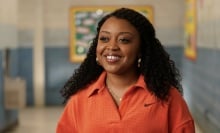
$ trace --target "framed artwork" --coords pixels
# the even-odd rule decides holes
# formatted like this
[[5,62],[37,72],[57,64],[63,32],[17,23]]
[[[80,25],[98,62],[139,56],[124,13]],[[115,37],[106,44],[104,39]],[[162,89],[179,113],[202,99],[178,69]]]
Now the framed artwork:
[[[77,62],[79,63],[83,61],[86,56],[87,53],[91,43],[96,34],[96,29],[98,21],[104,16],[108,13],[120,7],[114,6],[102,6],[98,7],[92,6],[93,7],[88,7],[82,6],[84,7],[80,7],[76,6],[78,7],[71,7],[70,10],[69,18],[70,26],[70,61],[73,62]],[[153,23],[153,10],[151,6],[125,6],[134,9],[142,13]]]
[[184,50],[184,54],[188,59],[192,60],[196,60],[197,54],[197,24],[196,9],[197,5],[196,4],[196,0],[186,0],[186,7],[185,22],[184,41],[185,39]]

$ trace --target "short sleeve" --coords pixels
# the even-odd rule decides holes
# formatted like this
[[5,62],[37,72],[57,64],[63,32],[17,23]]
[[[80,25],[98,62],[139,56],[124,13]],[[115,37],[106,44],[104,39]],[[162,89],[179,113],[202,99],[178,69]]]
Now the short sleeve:
[[174,133],[195,133],[194,123],[193,120],[191,120],[181,125],[175,129]]

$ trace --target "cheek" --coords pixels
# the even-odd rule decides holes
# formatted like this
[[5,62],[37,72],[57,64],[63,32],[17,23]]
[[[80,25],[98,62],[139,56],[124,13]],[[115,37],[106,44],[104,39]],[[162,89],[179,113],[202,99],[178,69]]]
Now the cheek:
[[130,58],[136,58],[139,54],[139,49],[135,48],[137,47],[134,47],[130,48],[124,51],[125,54],[126,52],[126,55]]
[[97,60],[99,65],[102,66],[103,66],[102,63],[103,65],[102,61],[102,58],[101,57],[104,50],[104,47],[99,45],[98,43],[96,50],[96,58],[99,60]]
[[134,49],[130,51],[126,51],[127,53],[126,52],[127,57],[126,59],[128,63],[129,61],[129,64],[135,64],[136,61],[139,56],[139,51],[135,49]]
[[103,51],[104,47],[99,44],[98,43],[96,50],[96,55],[97,57],[101,55]]

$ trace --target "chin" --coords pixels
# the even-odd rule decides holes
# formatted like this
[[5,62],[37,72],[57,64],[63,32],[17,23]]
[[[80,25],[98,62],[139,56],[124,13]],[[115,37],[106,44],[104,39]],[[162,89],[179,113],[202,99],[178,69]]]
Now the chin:
[[123,71],[121,70],[105,70],[106,72],[112,74],[119,75],[123,74]]

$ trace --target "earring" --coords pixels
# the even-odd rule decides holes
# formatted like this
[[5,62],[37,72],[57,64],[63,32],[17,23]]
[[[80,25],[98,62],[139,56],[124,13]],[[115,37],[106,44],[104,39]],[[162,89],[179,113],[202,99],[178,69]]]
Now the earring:
[[99,66],[99,61],[97,56],[96,58],[96,61]]
[[141,60],[141,58],[139,58],[138,61],[138,68],[140,68]]

